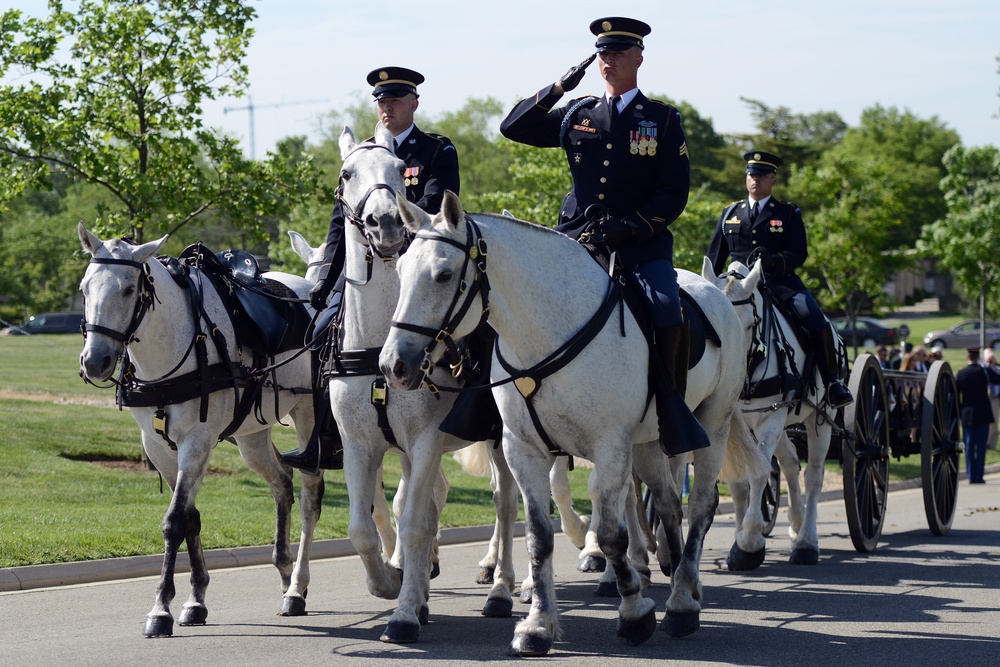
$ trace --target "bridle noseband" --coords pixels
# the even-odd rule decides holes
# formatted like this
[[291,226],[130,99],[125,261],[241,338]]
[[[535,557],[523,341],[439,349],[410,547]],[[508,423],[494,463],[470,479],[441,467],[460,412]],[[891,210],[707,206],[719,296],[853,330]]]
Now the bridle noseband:
[[[461,352],[452,336],[470,309],[477,295],[482,294],[482,310],[476,328],[488,318],[490,286],[486,272],[487,258],[487,245],[478,226],[470,217],[466,216],[466,240],[464,244],[449,237],[424,230],[417,233],[413,239],[422,239],[448,244],[463,251],[464,259],[459,284],[446,312],[441,326],[437,329],[392,320],[389,326],[429,337],[433,342],[425,348],[420,370],[424,375],[423,379],[435,394],[437,390],[427,377],[434,369],[433,354],[438,344],[444,345],[452,358],[456,360],[457,366],[452,365],[452,374],[457,377],[461,372]],[[475,271],[470,288],[465,278],[471,262],[475,264]]]

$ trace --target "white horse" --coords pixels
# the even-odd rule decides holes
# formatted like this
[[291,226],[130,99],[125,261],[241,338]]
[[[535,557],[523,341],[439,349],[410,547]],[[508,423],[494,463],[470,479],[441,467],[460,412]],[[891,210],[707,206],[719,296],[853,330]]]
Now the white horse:
[[[445,501],[440,492],[442,454],[471,444],[438,430],[455,401],[454,394],[444,392],[441,397],[388,390],[373,397],[373,379],[379,384],[378,354],[389,330],[400,287],[392,254],[402,248],[406,233],[398,216],[396,197],[405,195],[404,162],[395,156],[390,133],[379,122],[372,142],[357,142],[349,127],[339,139],[343,160],[339,197],[348,223],[344,238],[346,287],[343,297],[342,351],[360,360],[360,372],[330,377],[331,405],[344,442],[344,463],[350,501],[349,535],[365,566],[369,591],[376,596],[399,600],[380,639],[400,643],[417,641],[420,623],[427,621],[432,544],[437,534],[440,508]],[[502,476],[493,496],[502,538],[495,580],[482,613],[488,616],[510,616],[513,604],[513,530],[517,508],[517,488],[501,456],[497,457]],[[378,549],[379,538],[371,514],[377,475],[386,452],[400,451],[406,490],[396,496],[401,499],[397,549],[391,561],[387,563]],[[396,444],[391,444],[380,426],[375,402],[384,402],[386,420]],[[434,378],[443,387],[459,385],[448,371],[439,371]],[[371,256],[372,239],[378,240],[380,260]]]
[[[384,493],[376,493],[373,504],[372,513],[383,547],[383,553],[386,559],[391,559],[396,549],[397,542],[395,529],[392,522],[393,516],[390,512],[386,498]],[[326,242],[314,247],[298,232],[290,230],[289,235],[292,248],[307,266],[305,277],[311,284],[315,284],[319,277],[322,264],[325,256]],[[380,467],[376,484],[376,488],[380,489],[384,488],[383,479],[383,468]],[[395,517],[398,523],[402,503],[394,503],[394,511],[397,504],[401,507]],[[435,545],[434,559],[437,564],[437,550]],[[397,490],[397,498],[405,495]],[[447,485],[447,479],[443,482]]]
[[[456,195],[448,192],[440,214],[432,218],[399,198],[400,213],[415,237],[397,268],[402,286],[392,329],[379,361],[394,387],[417,389],[443,353],[437,342],[468,334],[486,317],[499,336],[492,380],[513,380],[493,389],[503,418],[503,449],[525,500],[529,560],[534,589],[530,614],[516,626],[511,651],[522,656],[547,654],[559,630],[551,561],[553,536],[549,517],[549,473],[554,457],[546,440],[567,453],[594,461],[591,481],[597,500],[594,511],[600,545],[615,571],[621,598],[617,633],[622,643],[639,645],[654,634],[655,603],[641,594],[639,577],[626,557],[625,497],[631,490],[633,463],[654,495],[656,510],[665,527],[673,574],[664,628],[671,636],[684,636],[698,629],[702,593],[698,570],[704,539],[718,504],[716,481],[727,459],[726,479],[762,474],[770,467],[754,446],[735,403],[744,377],[743,337],[736,311],[713,285],[690,273],[680,282],[707,313],[722,340],[722,347],[709,344],[701,361],[690,373],[687,395],[713,446],[693,452],[696,473],[689,501],[689,529],[686,545],[682,538],[680,499],[658,442],[655,411],[648,408],[648,347],[630,310],[621,311],[613,283],[581,245],[547,228],[498,215],[478,214],[467,217]],[[686,457],[671,459],[675,475]],[[593,331],[589,343],[573,332]],[[606,315],[603,325],[592,314]]]
[[[148,637],[170,636],[174,630],[170,604],[174,596],[175,561],[180,544],[186,540],[191,567],[191,593],[178,618],[179,625],[200,625],[206,622],[205,592],[209,581],[200,538],[201,517],[194,503],[215,445],[227,434],[235,440],[246,463],[266,480],[274,498],[277,516],[272,561],[280,573],[283,595],[282,615],[305,615],[305,597],[309,580],[309,557],[314,528],[320,516],[323,487],[322,477],[304,478],[300,495],[302,530],[297,558],[293,559],[290,547],[290,522],[294,497],[291,471],[281,464],[271,439],[271,428],[288,414],[298,425],[297,438],[303,445],[313,426],[309,357],[283,353],[276,361],[288,361],[268,376],[275,386],[262,390],[255,416],[236,410],[249,390],[242,384],[250,374],[242,364],[251,364],[251,352],[237,347],[233,324],[216,290],[198,268],[191,268],[191,288],[182,289],[155,256],[168,237],[137,246],[122,240],[101,241],[80,222],[78,232],[84,250],[93,256],[80,286],[85,299],[87,333],[80,359],[82,376],[95,383],[109,380],[120,360],[132,366],[124,371],[139,383],[170,384],[175,393],[193,390],[188,396],[162,394],[164,406],[129,408],[141,431],[142,447],[174,493],[163,521],[164,560],[153,608],[148,614],[143,632]],[[304,278],[269,272],[265,278],[284,284],[301,299],[307,296],[310,285]],[[200,387],[207,391],[207,403],[200,397]],[[197,361],[204,343],[204,364]]]
[[[713,275],[712,267],[706,258],[702,275],[715,283],[734,304],[744,327],[746,346],[750,352],[761,354],[760,361],[750,372],[747,386],[755,389],[754,394],[741,402],[741,407],[754,432],[765,457],[777,456],[789,486],[789,534],[792,541],[789,562],[793,564],[817,564],[820,552],[817,530],[818,502],[823,483],[824,468],[836,414],[824,400],[826,389],[817,369],[805,367],[806,352],[795,332],[797,328],[776,308],[768,307],[759,283],[763,273],[758,260],[751,270],[740,262],[731,263],[726,274],[718,277]],[[764,524],[761,501],[767,479],[761,477],[730,486],[736,511],[736,537],[726,563],[730,570],[749,570],[757,568],[765,559],[765,537],[762,532]],[[806,495],[803,499],[798,487],[798,462],[794,447],[785,431],[786,426],[800,422],[805,425],[808,447],[808,459],[804,475]],[[807,394],[794,375],[808,385],[808,370],[814,375],[814,389]],[[779,389],[779,378],[785,375],[787,392]],[[794,359],[798,369],[794,374],[788,365],[788,358]]]

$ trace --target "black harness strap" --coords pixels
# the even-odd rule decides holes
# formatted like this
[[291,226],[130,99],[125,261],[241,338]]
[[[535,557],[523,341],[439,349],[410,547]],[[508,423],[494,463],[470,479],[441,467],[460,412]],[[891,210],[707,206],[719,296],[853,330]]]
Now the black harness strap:
[[500,352],[498,339],[495,346],[495,353],[500,364],[511,376],[507,381],[512,381],[524,399],[533,424],[549,451],[554,455],[567,455],[565,451],[556,444],[546,431],[535,408],[532,400],[541,387],[542,380],[559,371],[579,355],[600,332],[608,321],[613,311],[623,300],[623,286],[616,281],[609,281],[609,288],[599,309],[580,331],[549,356],[527,370],[519,371],[503,358]]

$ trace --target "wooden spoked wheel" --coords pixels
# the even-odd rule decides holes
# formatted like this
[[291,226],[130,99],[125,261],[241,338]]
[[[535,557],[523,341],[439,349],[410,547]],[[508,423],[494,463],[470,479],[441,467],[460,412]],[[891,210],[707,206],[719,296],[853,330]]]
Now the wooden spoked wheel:
[[935,535],[945,535],[949,532],[956,511],[960,460],[962,445],[959,428],[960,412],[956,382],[948,362],[935,361],[931,367],[925,384],[922,409],[921,454],[922,483],[925,511],[931,532]]
[[855,360],[849,385],[855,400],[845,408],[845,426],[849,432],[842,442],[842,457],[844,481],[844,498],[851,539],[858,552],[871,552],[877,545],[883,528],[888,496],[888,474],[890,450],[889,410],[885,383],[876,358],[869,354],[862,354]]

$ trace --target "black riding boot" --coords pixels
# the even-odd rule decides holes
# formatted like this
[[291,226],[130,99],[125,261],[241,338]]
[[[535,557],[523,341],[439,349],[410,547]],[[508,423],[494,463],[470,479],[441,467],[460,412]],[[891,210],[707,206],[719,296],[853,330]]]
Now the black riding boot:
[[849,390],[840,377],[837,356],[837,349],[830,326],[825,326],[821,329],[810,333],[811,341],[816,359],[817,367],[826,387],[826,395],[828,403],[835,408],[843,407],[854,400]]
[[283,453],[281,457],[282,463],[300,469],[304,474],[319,475],[322,470],[343,469],[343,447],[338,428],[332,413],[328,387],[321,382],[321,363],[318,350],[313,350],[312,356],[314,384],[313,391],[313,403],[315,424],[304,451],[295,450]]
[[[710,446],[710,442],[704,430],[684,401],[683,394],[686,388],[688,348],[685,335],[683,347],[681,343],[685,325],[654,330],[656,353],[652,355],[651,366],[655,383],[661,447],[669,457]],[[684,350],[678,355],[681,346]]]

